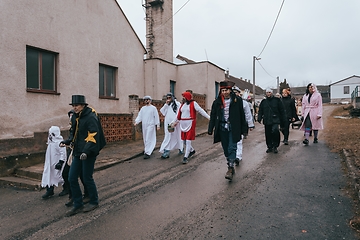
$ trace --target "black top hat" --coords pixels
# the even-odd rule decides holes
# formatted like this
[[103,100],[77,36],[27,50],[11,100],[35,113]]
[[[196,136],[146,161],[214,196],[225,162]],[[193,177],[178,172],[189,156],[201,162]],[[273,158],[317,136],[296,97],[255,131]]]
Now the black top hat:
[[89,105],[86,103],[85,96],[83,95],[72,95],[72,103],[68,104],[71,105]]
[[231,89],[235,84],[235,83],[231,81],[225,80],[226,81],[221,81],[220,84],[220,89],[227,88]]

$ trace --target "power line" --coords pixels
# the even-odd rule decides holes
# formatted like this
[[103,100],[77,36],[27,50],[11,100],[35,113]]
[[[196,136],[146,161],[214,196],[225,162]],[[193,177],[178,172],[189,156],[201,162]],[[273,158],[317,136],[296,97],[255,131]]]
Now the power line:
[[165,21],[162,25],[158,26],[160,27],[165,24],[170,20],[181,10],[183,9],[181,8],[183,8],[191,1],[189,0],[185,2],[172,16],[173,17],[171,17]]
[[267,45],[269,41],[271,36],[276,24],[279,17],[281,11],[284,4],[285,0],[283,0],[283,1],[280,8],[275,21],[271,31],[267,40],[262,50],[258,56],[259,57],[260,57]]
[[259,60],[258,62],[262,68],[270,77],[275,78],[277,77],[274,77],[267,72],[265,68],[264,68],[260,62]]

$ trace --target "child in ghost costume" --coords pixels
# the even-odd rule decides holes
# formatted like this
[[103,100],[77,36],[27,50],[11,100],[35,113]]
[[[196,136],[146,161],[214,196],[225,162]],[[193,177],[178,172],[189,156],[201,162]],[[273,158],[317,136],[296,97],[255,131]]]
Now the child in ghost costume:
[[62,176],[62,172],[64,167],[64,163],[66,158],[66,149],[59,146],[60,142],[63,141],[63,137],[61,135],[60,128],[56,126],[52,126],[49,130],[48,140],[47,144],[48,144],[45,157],[44,171],[43,171],[41,187],[46,187],[47,191],[41,198],[46,199],[54,195],[54,186],[58,187],[58,185],[64,183]]

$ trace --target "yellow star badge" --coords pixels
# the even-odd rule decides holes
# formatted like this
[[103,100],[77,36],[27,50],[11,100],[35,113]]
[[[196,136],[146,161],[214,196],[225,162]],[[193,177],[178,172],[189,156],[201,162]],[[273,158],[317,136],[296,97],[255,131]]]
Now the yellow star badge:
[[86,139],[84,140],[87,142],[92,142],[96,144],[96,141],[94,137],[97,133],[98,132],[90,133],[88,130],[88,135]]

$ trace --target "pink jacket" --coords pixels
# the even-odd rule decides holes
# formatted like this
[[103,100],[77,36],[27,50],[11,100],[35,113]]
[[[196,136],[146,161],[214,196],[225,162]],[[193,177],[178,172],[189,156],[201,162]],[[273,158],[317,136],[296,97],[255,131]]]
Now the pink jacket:
[[316,92],[314,92],[311,97],[310,99],[310,103],[309,104],[308,99],[309,95],[304,95],[302,99],[302,115],[304,120],[300,128],[300,130],[305,130],[305,126],[304,125],[306,118],[309,114],[312,125],[312,130],[321,130],[323,129],[322,110],[322,98],[320,93]]

